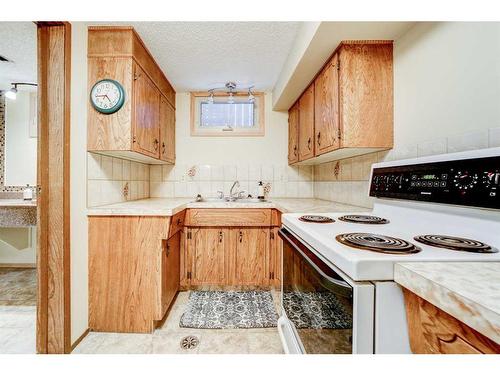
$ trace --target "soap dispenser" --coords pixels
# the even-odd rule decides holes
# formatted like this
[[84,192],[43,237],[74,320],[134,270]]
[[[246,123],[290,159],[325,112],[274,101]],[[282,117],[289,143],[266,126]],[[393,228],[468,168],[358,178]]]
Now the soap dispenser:
[[23,191],[23,200],[32,200],[33,198],[33,191],[31,187],[30,187],[28,183],[26,187]]
[[256,198],[263,200],[265,199],[265,195],[264,186],[262,181],[259,181],[258,186],[258,197]]

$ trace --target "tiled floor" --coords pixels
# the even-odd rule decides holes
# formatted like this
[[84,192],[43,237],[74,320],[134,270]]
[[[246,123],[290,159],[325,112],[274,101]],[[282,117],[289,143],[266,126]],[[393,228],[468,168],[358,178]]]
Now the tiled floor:
[[21,353],[26,354],[35,353],[36,347],[36,270],[32,269],[10,269],[0,269],[0,354],[14,354]]
[[36,306],[37,285],[36,274],[36,269],[6,268],[0,268],[0,306]]
[[[133,334],[101,333],[91,332],[72,353],[104,353],[124,354],[131,353],[144,354],[148,353],[161,354],[206,354],[210,353],[225,354],[278,354],[283,352],[277,328],[253,329],[234,329],[220,330],[180,328],[179,324],[180,318],[183,313],[189,297],[189,292],[180,292],[163,326],[151,334]],[[190,350],[182,349],[180,343],[183,338],[190,335],[198,337],[199,342],[198,346]]]

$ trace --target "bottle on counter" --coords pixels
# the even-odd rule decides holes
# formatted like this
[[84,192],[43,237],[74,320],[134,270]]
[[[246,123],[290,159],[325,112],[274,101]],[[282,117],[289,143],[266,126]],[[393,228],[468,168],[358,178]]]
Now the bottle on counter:
[[33,200],[33,190],[28,183],[26,187],[23,191],[23,200]]
[[256,198],[264,200],[265,199],[265,195],[264,186],[262,181],[259,181],[258,186],[258,197]]

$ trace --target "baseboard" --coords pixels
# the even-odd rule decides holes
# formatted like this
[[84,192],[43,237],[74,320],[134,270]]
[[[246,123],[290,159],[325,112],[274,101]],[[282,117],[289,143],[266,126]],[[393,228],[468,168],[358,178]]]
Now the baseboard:
[[90,331],[90,328],[87,328],[82,334],[71,346],[71,352],[78,346],[83,339],[87,336]]
[[36,264],[34,263],[0,263],[0,268],[19,268],[32,269],[36,268]]

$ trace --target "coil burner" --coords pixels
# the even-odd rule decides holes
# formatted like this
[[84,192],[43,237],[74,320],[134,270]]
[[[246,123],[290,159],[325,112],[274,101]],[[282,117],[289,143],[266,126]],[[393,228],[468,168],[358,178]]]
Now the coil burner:
[[334,221],[332,218],[324,216],[316,215],[306,215],[302,216],[298,219],[304,222],[315,223],[333,223]]
[[498,249],[492,247],[482,242],[476,240],[464,238],[442,235],[422,235],[414,237],[414,239],[419,242],[430,246],[448,249],[457,251],[461,251],[477,253],[497,253]]
[[388,254],[392,254],[405,255],[421,252],[421,248],[405,240],[388,236],[369,233],[344,233],[336,236],[337,241],[347,246],[359,249],[366,250]]
[[389,220],[380,217],[368,215],[345,215],[338,218],[338,219],[345,222],[355,223],[368,224],[385,224],[389,223]]

